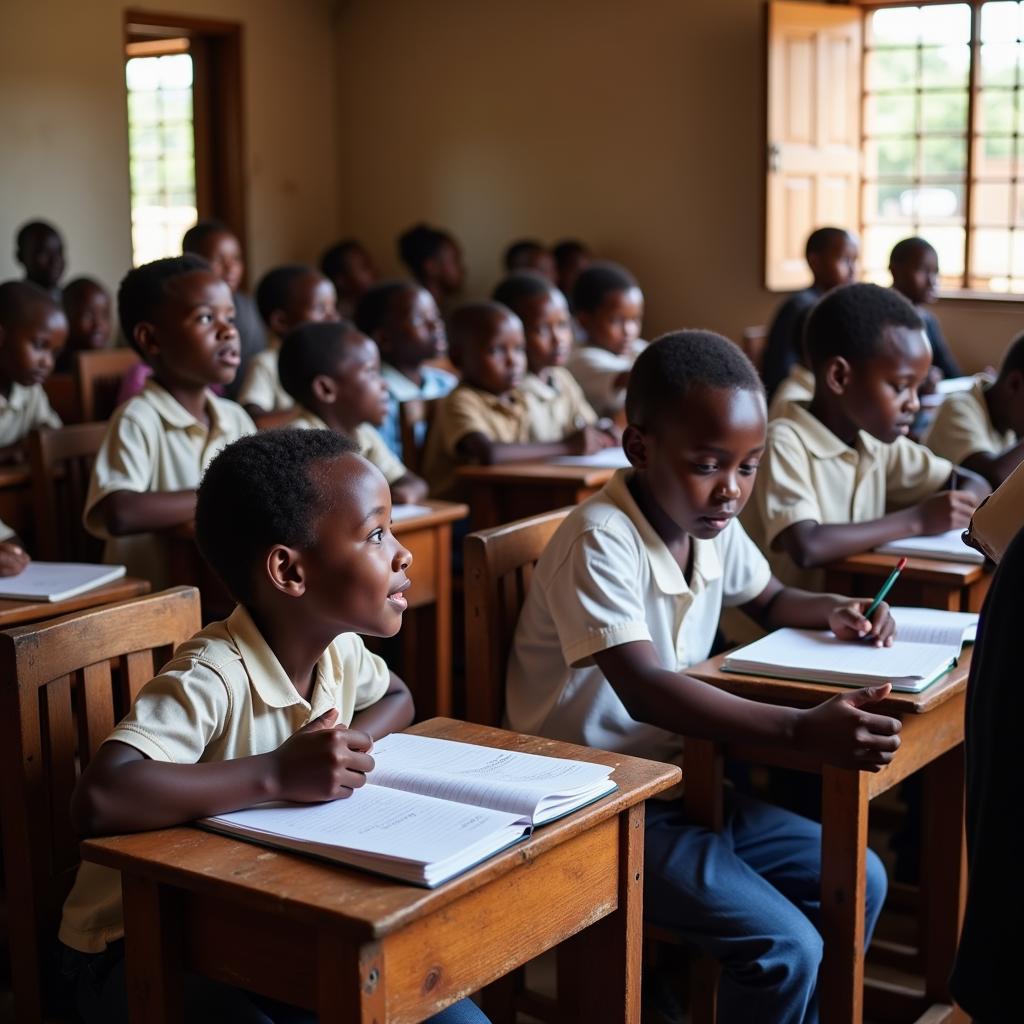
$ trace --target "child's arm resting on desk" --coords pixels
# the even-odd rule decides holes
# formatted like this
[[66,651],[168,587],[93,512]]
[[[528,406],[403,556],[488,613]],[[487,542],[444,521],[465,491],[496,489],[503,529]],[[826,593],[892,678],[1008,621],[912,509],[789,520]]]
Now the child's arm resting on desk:
[[101,519],[110,535],[119,536],[163,530],[191,522],[194,517],[196,493],[193,489],[161,492],[153,491],[142,492],[127,490],[117,491],[107,495],[95,507],[95,513]]
[[415,714],[412,696],[404,682],[391,671],[388,690],[373,704],[356,713],[352,720],[352,728],[363,732],[375,739],[406,728],[412,723]]
[[456,449],[459,455],[481,465],[494,465],[519,462],[540,461],[566,455],[583,455],[592,454],[616,443],[614,437],[596,426],[588,425],[558,442],[498,443],[478,432],[465,435],[457,442]]

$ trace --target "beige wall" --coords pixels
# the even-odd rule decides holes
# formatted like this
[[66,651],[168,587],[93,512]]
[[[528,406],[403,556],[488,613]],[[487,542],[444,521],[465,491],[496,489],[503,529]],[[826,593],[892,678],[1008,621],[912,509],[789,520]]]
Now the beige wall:
[[[66,238],[69,275],[90,272],[114,287],[131,262],[126,111],[123,63],[123,0],[4,0],[0,35],[0,280],[21,273],[12,256],[14,230],[26,219],[44,217],[58,224]],[[335,64],[330,2],[324,0],[163,0],[129,6],[241,22],[244,26],[244,75],[251,272],[257,273],[282,260],[315,258],[332,237],[338,209]]]
[[[522,0],[515,4],[459,0],[430,5],[416,0],[361,0],[342,5],[338,17],[337,69],[342,137],[340,230],[364,238],[386,269],[397,270],[393,239],[404,226],[423,217],[448,227],[462,240],[470,269],[469,294],[483,294],[495,283],[502,247],[516,236],[536,235],[549,241],[577,234],[602,254],[632,266],[648,296],[647,336],[680,326],[708,326],[736,337],[744,326],[766,322],[778,299],[762,289],[763,179],[763,5],[761,0]],[[1012,333],[1024,326],[1019,306],[995,303],[944,304],[939,311],[951,339],[969,368],[996,360]]]

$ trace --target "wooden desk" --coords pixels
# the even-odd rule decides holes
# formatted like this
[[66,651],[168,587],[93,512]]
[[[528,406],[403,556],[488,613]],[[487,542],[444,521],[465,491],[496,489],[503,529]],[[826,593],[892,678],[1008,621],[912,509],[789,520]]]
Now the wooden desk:
[[[956,611],[980,611],[993,574],[982,565],[922,558],[908,558],[907,564],[888,599],[890,604],[912,605]],[[825,565],[825,591],[872,598],[898,560],[896,556],[867,552]]]
[[145,580],[129,577],[122,578],[60,602],[46,602],[35,600],[10,600],[0,599],[0,629],[56,617],[89,608],[129,599],[149,593],[151,584]]
[[[822,777],[822,930],[825,951],[818,989],[822,1024],[861,1024],[866,994],[874,1016],[884,1020],[919,1019],[933,1004],[950,1004],[947,982],[957,947],[966,891],[966,864],[963,827],[964,774],[963,753],[965,692],[971,654],[969,647],[954,670],[919,694],[890,694],[879,709],[902,719],[902,745],[891,763],[876,773],[839,769],[785,748],[727,746],[687,737],[684,758],[687,803],[702,821],[717,829],[722,821],[722,754],[753,762],[819,773]],[[925,979],[925,994],[894,984],[865,992],[863,952],[865,877],[869,801],[924,768],[924,822],[922,848],[920,940]],[[721,654],[691,669],[687,673],[732,693],[755,700],[800,707],[811,706],[848,688],[755,677],[721,671]],[[939,1011],[927,1021],[967,1020],[949,1006],[947,1015]]]
[[436,889],[428,890],[186,827],[83,842],[83,858],[123,871],[129,1005],[134,1024],[166,1024],[181,1020],[181,970],[191,970],[317,1011],[322,1024],[409,1024],[420,1021],[559,943],[559,1021],[633,1024],[640,1019],[644,813],[643,800],[679,781],[678,767],[437,718],[413,728],[413,732],[613,765],[620,790],[560,821],[539,828],[532,837]]
[[518,463],[492,466],[467,466],[459,468],[458,474],[464,485],[468,488],[473,530],[489,528],[541,513],[580,503],[604,486],[614,473],[615,469],[571,466],[549,463]]

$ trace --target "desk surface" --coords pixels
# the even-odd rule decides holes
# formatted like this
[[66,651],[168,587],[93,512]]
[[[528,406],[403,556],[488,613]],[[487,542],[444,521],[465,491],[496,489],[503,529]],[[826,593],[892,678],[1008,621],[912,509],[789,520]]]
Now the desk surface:
[[465,504],[429,499],[415,502],[415,504],[431,509],[430,514],[426,513],[392,523],[392,532],[397,535],[415,529],[422,529],[453,522],[469,516],[469,507]]
[[121,578],[60,602],[46,602],[35,600],[0,600],[0,629],[55,617],[88,608],[129,599],[149,593],[151,584],[145,580],[129,577]]

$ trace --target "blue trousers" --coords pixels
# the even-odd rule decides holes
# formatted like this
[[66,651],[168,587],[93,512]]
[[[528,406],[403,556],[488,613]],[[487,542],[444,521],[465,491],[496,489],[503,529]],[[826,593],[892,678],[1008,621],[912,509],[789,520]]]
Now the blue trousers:
[[[680,803],[649,801],[646,806],[645,857],[645,917],[652,922],[673,929],[723,966],[718,998],[718,1024],[746,1024],[755,1020],[778,1024],[814,1024],[818,1019],[816,988],[824,941],[819,931],[821,827],[815,822],[758,800],[731,794],[725,826],[720,834],[688,822]],[[869,849],[867,856],[866,942],[870,939],[886,895],[887,881],[881,860]]]

